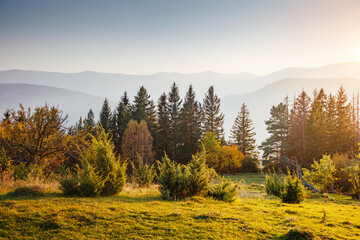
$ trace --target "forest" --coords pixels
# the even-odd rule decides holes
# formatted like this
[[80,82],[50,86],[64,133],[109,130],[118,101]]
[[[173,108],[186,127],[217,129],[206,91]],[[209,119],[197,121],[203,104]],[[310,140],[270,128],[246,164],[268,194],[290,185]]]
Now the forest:
[[[353,95],[351,101],[341,86],[336,95],[328,94],[322,89],[313,91],[312,96],[303,91],[291,101],[288,96],[282,102],[270,109],[270,117],[266,122],[269,137],[257,147],[255,139],[255,130],[252,124],[251,115],[245,103],[240,106],[228,140],[225,136],[223,126],[224,116],[220,110],[221,102],[211,85],[202,102],[198,101],[194,90],[191,84],[184,98],[180,97],[178,87],[174,82],[168,94],[163,93],[155,103],[150,97],[145,88],[141,86],[132,102],[125,92],[117,106],[113,110],[106,98],[97,121],[91,108],[86,116],[70,127],[66,125],[67,117],[58,107],[44,105],[31,109],[20,105],[18,110],[8,109],[2,117],[0,128],[0,168],[1,190],[5,199],[42,197],[50,191],[66,197],[100,197],[139,194],[146,199],[147,194],[169,201],[187,201],[196,197],[206,201],[219,200],[229,204],[233,202],[248,201],[250,196],[280,199],[284,203],[293,204],[318,199],[344,195],[355,200],[360,199],[359,136],[359,96]],[[260,176],[259,183],[247,182],[249,176]],[[286,234],[313,234],[292,229]],[[0,232],[4,237],[9,232]],[[216,216],[204,216],[211,219]]]

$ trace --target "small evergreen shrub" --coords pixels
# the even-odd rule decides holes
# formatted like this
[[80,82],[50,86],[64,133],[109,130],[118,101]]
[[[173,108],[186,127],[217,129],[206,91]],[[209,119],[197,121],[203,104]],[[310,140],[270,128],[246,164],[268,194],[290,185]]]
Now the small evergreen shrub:
[[281,197],[281,192],[283,191],[284,187],[284,177],[275,173],[275,171],[273,171],[273,172],[266,175],[265,188],[267,194],[269,195],[273,195],[279,197]]
[[256,173],[260,172],[259,164],[257,159],[245,158],[245,161],[244,159],[242,164],[241,171],[241,172],[248,173]]
[[160,187],[161,194],[163,199],[168,200],[178,200],[193,196],[199,196],[206,195],[208,191],[211,178],[211,170],[207,168],[205,155],[201,153],[193,156],[191,161],[186,166],[178,164],[172,161],[165,155],[161,161],[157,161],[158,175],[158,180]]
[[44,194],[40,187],[36,186],[31,186],[33,187],[20,187],[16,189],[12,192],[8,194],[9,196],[14,197],[39,197],[44,196]]
[[189,195],[188,190],[188,172],[186,168],[172,161],[165,155],[161,161],[157,161],[158,177],[158,181],[160,188],[161,195],[164,200],[179,200],[184,198]]
[[121,163],[120,158],[116,158],[114,151],[114,146],[105,131],[103,129],[97,134],[97,138],[93,137],[92,141],[89,147],[80,152],[81,162],[81,166],[78,170],[76,177],[60,181],[61,187],[64,193],[73,195],[86,196],[105,196],[114,195],[120,192],[124,187],[126,179],[125,171],[127,166],[126,162]]
[[217,200],[219,200],[227,202],[231,202],[235,201],[238,193],[238,184],[234,184],[231,180],[230,178],[224,177],[219,176],[218,181],[219,179],[219,182],[211,187],[208,193],[209,196]]
[[153,181],[155,176],[154,168],[153,165],[150,166],[143,161],[142,157],[138,154],[137,155],[137,161],[136,163],[132,162],[131,163],[133,169],[134,175],[134,180],[139,186],[140,187],[146,187],[150,185]]
[[289,173],[284,179],[284,186],[280,196],[283,202],[286,203],[298,203],[302,202],[305,198],[306,192],[305,193],[305,188],[302,183],[300,179],[296,176],[292,176],[289,171]]
[[313,233],[309,231],[306,231],[298,229],[291,229],[284,237],[283,239],[288,240],[310,240],[315,238]]

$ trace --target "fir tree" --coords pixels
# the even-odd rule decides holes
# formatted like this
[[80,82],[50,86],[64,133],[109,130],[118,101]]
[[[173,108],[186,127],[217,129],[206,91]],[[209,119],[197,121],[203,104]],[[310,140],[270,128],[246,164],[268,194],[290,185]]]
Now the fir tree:
[[143,120],[146,121],[147,119],[147,112],[149,107],[150,101],[150,95],[149,95],[144,87],[145,86],[142,86],[137,93],[136,97],[135,95],[133,110],[133,119],[139,122]]
[[95,125],[94,114],[92,110],[93,109],[90,109],[87,115],[87,116],[84,120],[84,127],[90,129],[96,128],[95,127]]
[[333,136],[335,140],[335,149],[340,153],[347,153],[354,148],[353,143],[354,134],[354,130],[351,123],[351,107],[348,101],[347,96],[345,92],[345,89],[341,86],[337,93],[336,102],[336,114],[335,121],[336,129],[335,136]]
[[165,93],[163,93],[160,97],[158,101],[157,112],[157,119],[158,125],[157,134],[157,143],[155,147],[156,155],[157,159],[161,159],[164,155],[164,151],[167,154],[171,152],[170,147],[171,146],[169,140],[170,128],[168,112],[168,106],[167,97]]
[[182,101],[180,99],[179,90],[175,82],[173,84],[169,93],[168,109],[167,110],[169,118],[169,139],[170,149],[169,153],[168,153],[171,159],[175,159],[176,160],[178,159],[179,151],[179,145],[181,137],[180,126],[180,117],[181,105]]
[[269,158],[269,160],[275,161],[279,162],[286,152],[287,146],[288,125],[289,119],[288,107],[285,103],[280,103],[280,104],[271,108],[270,115],[271,115],[269,120],[265,121],[265,123],[267,126],[267,130],[270,135],[270,137],[265,140],[261,145],[260,148],[264,151],[263,156],[265,158]]
[[243,103],[240,111],[236,119],[231,131],[231,137],[238,148],[244,155],[247,158],[251,158],[255,157],[256,153],[255,138],[254,139],[255,134],[253,124],[251,118],[250,120],[249,112],[245,103]]
[[314,93],[314,99],[311,106],[308,120],[307,121],[307,127],[305,133],[306,143],[306,161],[304,166],[309,168],[314,159],[318,159],[327,152],[328,130],[327,126],[328,120],[326,110],[327,97],[323,89],[320,89],[320,91]]
[[295,159],[302,164],[305,158],[306,145],[305,132],[307,125],[307,121],[309,114],[309,109],[311,101],[310,97],[306,93],[305,91],[302,91],[300,95],[295,99],[293,107],[290,113],[289,131],[288,140],[289,145],[288,155]]
[[185,98],[182,110],[181,111],[181,116],[180,127],[182,135],[181,144],[182,142],[181,149],[182,155],[180,159],[179,159],[181,163],[186,163],[190,160],[192,155],[196,153],[199,140],[201,137],[201,122],[199,105],[195,98],[195,93],[192,86],[190,85]]
[[220,100],[214,92],[214,88],[215,87],[211,86],[205,95],[205,97],[203,105],[203,115],[204,119],[203,120],[203,124],[204,132],[213,132],[216,136],[217,140],[222,140],[224,136],[223,124],[224,120],[224,116],[220,111]]
[[105,98],[100,114],[100,123],[104,129],[106,133],[109,133],[111,129],[111,120],[112,116],[111,111],[108,100]]

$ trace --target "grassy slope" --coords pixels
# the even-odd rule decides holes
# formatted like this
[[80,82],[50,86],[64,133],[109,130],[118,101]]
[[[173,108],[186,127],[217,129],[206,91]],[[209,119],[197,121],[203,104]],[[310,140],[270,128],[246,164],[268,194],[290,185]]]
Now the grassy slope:
[[[27,239],[32,237],[43,239],[51,238],[68,239],[112,239],[116,238],[125,239],[192,239],[196,238],[205,239],[259,239],[280,238],[291,229],[297,228],[310,231],[319,238],[360,239],[360,203],[352,201],[349,197],[331,195],[329,200],[325,203],[322,197],[315,197],[297,205],[284,204],[278,199],[260,195],[248,195],[244,198],[240,198],[233,203],[225,203],[203,198],[195,198],[179,202],[172,202],[162,201],[157,190],[153,188],[136,190],[126,189],[119,196],[103,198],[65,198],[58,194],[47,194],[44,198],[32,199],[17,199],[4,196],[0,199],[0,237],[7,239]],[[324,209],[327,214],[323,223]]]

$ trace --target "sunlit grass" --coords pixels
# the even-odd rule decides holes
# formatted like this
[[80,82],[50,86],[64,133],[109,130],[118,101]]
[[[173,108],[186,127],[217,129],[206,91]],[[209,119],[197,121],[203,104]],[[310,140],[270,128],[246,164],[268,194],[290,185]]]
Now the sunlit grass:
[[[320,194],[313,194],[301,204],[284,204],[277,198],[267,196],[259,189],[259,198],[252,195],[240,197],[234,203],[225,203],[207,198],[195,197],[184,201],[174,202],[161,200],[157,184],[143,190],[127,184],[124,190],[118,196],[98,198],[72,198],[64,197],[60,194],[47,191],[44,197],[31,199],[23,198],[13,198],[3,194],[0,198],[0,237],[7,239],[26,239],[30,238],[45,239],[53,238],[64,239],[227,239],[284,239],[285,234],[292,229],[300,229],[310,232],[320,239],[360,239],[360,204],[347,196],[329,195],[326,199]],[[252,192],[255,186],[247,186]]]

